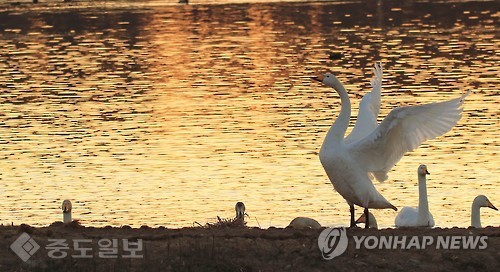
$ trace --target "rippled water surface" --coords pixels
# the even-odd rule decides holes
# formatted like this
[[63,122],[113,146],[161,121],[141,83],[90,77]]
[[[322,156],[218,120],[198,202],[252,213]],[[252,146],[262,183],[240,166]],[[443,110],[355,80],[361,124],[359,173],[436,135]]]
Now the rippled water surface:
[[[63,199],[73,200],[73,217],[91,226],[116,225],[181,227],[233,216],[236,201],[245,201],[250,226],[286,226],[294,216],[311,216],[324,225],[348,225],[348,205],[333,189],[324,172],[317,155],[324,136],[340,109],[340,100],[332,90],[311,81],[309,77],[328,70],[336,74],[349,90],[355,116],[359,100],[368,90],[374,61],[383,61],[385,76],[380,119],[396,106],[445,100],[457,97],[467,90],[474,90],[466,102],[463,118],[453,130],[406,155],[391,171],[387,182],[375,186],[397,207],[417,205],[416,169],[421,162],[427,164],[431,174],[428,178],[429,202],[438,226],[468,226],[471,201],[475,195],[486,194],[495,205],[500,206],[499,179],[499,77],[500,46],[497,24],[500,15],[498,3],[488,1],[431,3],[406,1],[366,1],[362,2],[330,2],[179,5],[156,2],[119,2],[103,5],[95,2],[1,5],[0,12],[0,223],[47,225],[62,218],[59,207]],[[396,213],[388,210],[373,210],[381,226],[392,226]],[[482,225],[500,225],[500,213],[483,207]],[[341,59],[330,59],[330,52],[341,52]]]

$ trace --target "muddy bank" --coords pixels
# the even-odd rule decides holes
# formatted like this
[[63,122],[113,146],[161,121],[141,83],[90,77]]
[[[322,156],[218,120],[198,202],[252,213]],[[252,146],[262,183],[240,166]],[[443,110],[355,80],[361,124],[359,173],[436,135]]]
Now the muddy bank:
[[[500,267],[500,228],[470,229],[453,228],[449,229],[391,229],[377,230],[347,229],[348,245],[347,250],[341,255],[331,260],[324,260],[318,246],[318,237],[322,230],[264,229],[239,227],[235,228],[192,228],[174,229],[142,227],[135,229],[129,227],[115,228],[110,227],[99,228],[54,224],[49,227],[35,228],[27,226],[0,226],[0,271],[7,271],[387,271],[419,271],[423,270],[438,271],[450,270],[467,271],[492,271]],[[488,245],[483,249],[436,249],[435,242],[424,249],[418,249],[414,246],[410,249],[367,249],[362,244],[358,250],[353,237],[373,236],[372,240],[385,236],[407,236],[407,243],[414,236],[422,237],[455,236],[468,237],[472,235],[487,236],[484,240]],[[25,263],[13,251],[9,246],[24,233],[28,234],[39,247]],[[142,239],[142,250],[138,250],[138,239]],[[29,246],[24,249],[28,251],[34,250]],[[59,246],[59,252],[52,251]],[[137,258],[129,258],[132,254]]]

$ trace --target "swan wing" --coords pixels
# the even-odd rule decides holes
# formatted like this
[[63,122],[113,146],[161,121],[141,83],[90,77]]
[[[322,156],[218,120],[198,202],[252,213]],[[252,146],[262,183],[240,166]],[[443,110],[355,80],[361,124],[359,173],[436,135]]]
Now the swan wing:
[[361,167],[372,174],[378,181],[382,181],[386,180],[388,171],[402,158],[405,153],[418,147],[422,142],[439,136],[451,130],[461,118],[462,108],[465,97],[471,92],[469,91],[461,97],[447,101],[420,105],[400,107],[391,111],[388,115],[374,131],[360,141],[349,144],[347,148],[354,161],[357,161]]
[[395,219],[395,226],[398,227],[410,227],[415,226],[417,221],[418,215],[418,209],[414,207],[403,207],[399,213],[397,215]]
[[433,217],[431,213],[429,213],[429,227],[433,227],[435,226],[435,222]]
[[[403,207],[399,213],[397,215],[395,219],[395,226],[398,227],[419,227],[418,220],[419,213],[419,209],[416,207]],[[423,227],[434,227],[435,223],[432,215],[429,211],[429,220],[428,225],[424,226],[420,226]]]
[[360,140],[370,134],[374,130],[375,130],[378,124],[377,119],[380,110],[381,98],[381,87],[383,74],[382,70],[382,66],[380,62],[376,62],[374,66],[374,75],[371,81],[372,91],[366,94],[362,99],[360,103],[358,116],[355,124],[352,131],[345,139],[345,143],[352,143]]

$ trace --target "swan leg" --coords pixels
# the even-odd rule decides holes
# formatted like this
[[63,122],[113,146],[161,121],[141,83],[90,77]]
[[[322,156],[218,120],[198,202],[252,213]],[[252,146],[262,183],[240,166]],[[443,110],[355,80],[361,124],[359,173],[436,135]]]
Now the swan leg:
[[356,227],[355,216],[355,209],[353,204],[349,204],[350,208],[350,228],[352,228]]
[[369,227],[370,222],[369,221],[369,213],[368,208],[366,208],[364,209],[365,223],[365,229],[368,229]]

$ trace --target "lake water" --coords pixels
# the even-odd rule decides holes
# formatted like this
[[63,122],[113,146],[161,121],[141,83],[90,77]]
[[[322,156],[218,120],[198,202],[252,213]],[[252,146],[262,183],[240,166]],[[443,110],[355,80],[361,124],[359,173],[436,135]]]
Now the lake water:
[[[348,225],[349,209],[342,197],[334,191],[318,159],[318,152],[326,132],[340,109],[340,99],[332,90],[308,79],[329,69],[346,85],[353,103],[353,124],[360,98],[368,91],[374,61],[382,61],[385,69],[380,120],[395,106],[440,101],[460,96],[465,90],[475,90],[467,99],[462,120],[453,130],[406,155],[390,172],[388,182],[375,185],[386,198],[399,208],[418,205],[416,169],[423,162],[429,168],[428,189],[430,207],[438,227],[469,226],[471,199],[483,193],[499,208],[499,87],[500,42],[498,35],[499,3],[492,1],[454,1],[434,3],[410,1],[296,2],[178,5],[173,2],[76,2],[68,4],[53,1],[33,6],[27,3],[11,4],[4,1],[0,6],[0,196],[0,223],[47,225],[62,218],[60,206],[63,199],[72,199],[73,217],[88,226],[120,225],[181,227],[233,217],[235,202],[243,201],[247,208],[249,226],[286,226],[295,216],[310,216],[327,226]],[[372,210],[382,227],[392,227],[396,213],[389,210]],[[500,213],[483,207],[482,224],[500,226]],[[329,52],[342,52],[341,60],[330,60]]]

